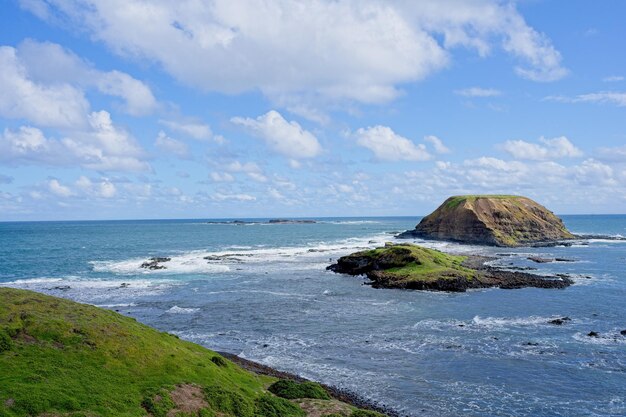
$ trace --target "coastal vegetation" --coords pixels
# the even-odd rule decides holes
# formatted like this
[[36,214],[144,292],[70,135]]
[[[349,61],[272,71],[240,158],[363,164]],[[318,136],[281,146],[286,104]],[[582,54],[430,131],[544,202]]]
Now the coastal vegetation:
[[397,288],[444,291],[464,291],[471,288],[499,287],[504,288],[539,287],[544,288],[561,288],[571,285],[571,280],[566,277],[545,277],[519,272],[501,270],[484,265],[485,258],[477,256],[458,256],[408,243],[398,244],[387,243],[384,247],[357,252],[340,258],[327,268],[332,271],[352,275],[365,275],[371,280],[374,287],[381,288]]
[[[312,382],[296,383],[246,371],[217,353],[195,344],[181,340],[177,336],[156,330],[112,311],[23,290],[0,288],[0,417],[25,416],[130,416],[177,417],[304,417],[310,415],[323,416],[339,410],[341,416],[362,415],[356,408],[331,398],[321,386]],[[332,410],[324,414],[319,410]]]

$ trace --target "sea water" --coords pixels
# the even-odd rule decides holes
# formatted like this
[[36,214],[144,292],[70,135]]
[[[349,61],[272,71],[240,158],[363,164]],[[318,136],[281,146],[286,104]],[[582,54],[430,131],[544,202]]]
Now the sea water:
[[[626,337],[619,332],[626,329],[626,242],[599,238],[582,240],[569,247],[502,249],[437,242],[415,242],[446,251],[500,256],[497,264],[507,267],[531,267],[544,274],[564,273],[572,275],[575,284],[563,290],[527,288],[515,290],[487,289],[456,293],[426,292],[370,288],[365,278],[337,275],[324,268],[342,255],[393,241],[395,233],[413,228],[420,218],[356,218],[318,219],[316,224],[267,224],[263,218],[243,225],[198,220],[0,223],[0,285],[28,289],[109,308],[212,349],[229,352],[286,371],[346,389],[411,416],[626,416]],[[573,232],[602,235],[626,235],[626,216],[563,216],[566,224]],[[150,270],[139,267],[152,256],[171,257],[164,270]],[[575,261],[535,264],[526,258],[532,256],[566,258]],[[566,316],[572,319],[559,326],[548,322],[552,319]],[[586,336],[591,331],[599,332],[599,337]]]

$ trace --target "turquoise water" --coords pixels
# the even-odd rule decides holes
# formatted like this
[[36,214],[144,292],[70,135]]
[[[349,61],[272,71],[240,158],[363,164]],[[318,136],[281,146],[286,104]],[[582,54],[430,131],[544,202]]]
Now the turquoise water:
[[[626,338],[619,333],[626,328],[626,242],[598,239],[582,240],[571,247],[503,249],[419,241],[425,245],[459,253],[510,254],[497,261],[503,265],[536,267],[540,272],[572,274],[576,284],[564,290],[523,289],[517,290],[487,289],[458,294],[377,289],[365,285],[362,278],[337,275],[324,270],[331,260],[360,248],[373,247],[393,239],[393,233],[411,228],[420,220],[416,218],[387,218],[321,219],[317,224],[247,225],[213,224],[203,220],[84,222],[0,223],[0,285],[27,288],[117,310],[151,325],[214,349],[232,352],[274,367],[357,392],[410,416],[626,416]],[[562,216],[570,231],[587,234],[626,235],[626,216]],[[151,256],[171,256],[167,270],[149,271],[138,267]],[[530,255],[571,258],[577,262],[534,264],[525,258]],[[548,324],[549,319],[566,316],[573,319],[562,326]],[[585,336],[591,330],[601,333],[599,339]]]

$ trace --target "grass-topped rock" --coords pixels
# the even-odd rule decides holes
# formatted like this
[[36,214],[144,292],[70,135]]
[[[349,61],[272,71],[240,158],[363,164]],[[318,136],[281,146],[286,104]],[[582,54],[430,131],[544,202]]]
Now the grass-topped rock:
[[[324,409],[339,409],[352,413],[357,408],[318,393],[316,384],[304,385],[305,395],[316,395],[317,400],[291,400],[277,396],[266,389],[279,379],[250,372],[210,350],[149,327],[112,311],[23,290],[0,288],[0,417],[44,416],[49,417],[73,416],[158,417],[302,417],[321,414]],[[299,405],[299,401],[306,405],[306,409]]]
[[516,247],[532,245],[537,246],[549,244],[562,240],[571,239],[576,237],[568,231],[561,220],[545,207],[526,197],[507,195],[466,195],[450,197],[432,213],[422,219],[415,229],[402,233],[399,237],[409,238],[414,237],[488,245]]
[[362,251],[338,258],[338,262],[326,268],[334,272],[355,275],[365,275],[371,280],[374,287],[381,288],[399,288],[444,291],[464,291],[470,288],[500,287],[505,288],[539,287],[544,288],[562,288],[570,285],[572,280],[562,277],[546,277],[519,272],[506,271],[484,266],[484,258],[473,256],[462,256],[447,254],[440,251],[412,244],[395,244],[387,243],[385,247]]

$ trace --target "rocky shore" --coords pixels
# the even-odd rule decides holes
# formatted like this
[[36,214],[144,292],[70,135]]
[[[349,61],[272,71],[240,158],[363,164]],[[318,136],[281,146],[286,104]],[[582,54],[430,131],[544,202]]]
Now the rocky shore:
[[570,286],[573,282],[569,277],[561,275],[555,276],[545,276],[493,267],[485,264],[487,261],[495,259],[479,256],[456,256],[410,244],[388,244],[384,248],[358,252],[339,258],[337,262],[327,267],[328,270],[338,273],[353,275],[366,275],[371,281],[371,285],[376,288],[400,288],[405,289],[456,292],[464,292],[470,289],[496,287],[504,289],[515,289],[527,287],[546,288],[564,288]]
[[[406,416],[382,404],[370,401],[355,393],[347,390],[340,389],[336,387],[323,384],[319,384],[336,400],[349,404],[360,409],[374,411],[385,415],[389,417],[404,417]],[[291,380],[301,382],[305,382],[309,380],[292,373],[277,370],[271,367],[246,359],[240,357],[232,353],[224,352],[218,352],[218,353],[245,370],[256,374],[269,376],[283,380]]]

